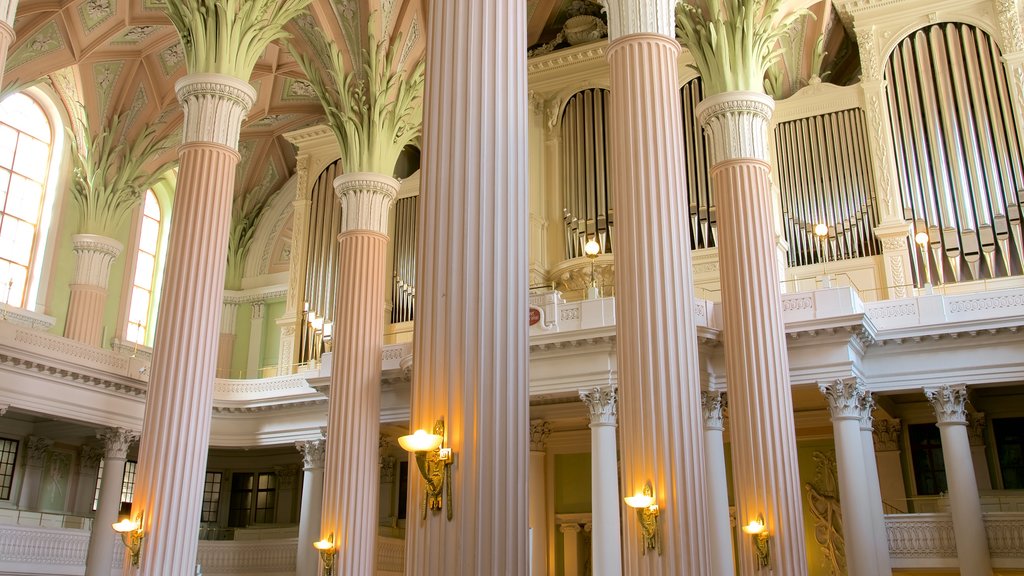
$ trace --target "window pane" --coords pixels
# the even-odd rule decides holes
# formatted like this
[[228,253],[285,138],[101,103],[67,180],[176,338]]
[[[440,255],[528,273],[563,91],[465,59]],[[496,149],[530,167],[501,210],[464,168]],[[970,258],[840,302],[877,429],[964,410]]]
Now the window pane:
[[22,93],[18,93],[10,96],[0,103],[0,117],[6,123],[19,130],[27,133],[47,143],[51,142],[50,126],[46,117],[39,105],[30,97]]
[[[146,289],[147,291],[152,289],[154,263],[154,257],[144,252],[139,252],[134,283],[137,286]],[[146,303],[147,309],[149,304]]]
[[139,245],[140,250],[149,254],[156,254],[159,231],[159,223],[155,220],[148,218],[144,218],[142,224]]
[[0,125],[0,166],[10,169],[13,165],[13,161],[18,137],[18,132],[8,126]]
[[137,323],[132,322],[127,326],[126,339],[131,342],[139,344],[145,344],[145,331],[144,327]]
[[34,237],[34,226],[11,216],[4,216],[0,226],[0,257],[24,266],[28,265],[31,255],[32,241]]
[[13,306],[21,307],[24,294],[27,277],[27,269],[2,259],[0,259],[0,301]]
[[42,195],[42,189],[39,183],[25,178],[15,173],[11,179],[7,202],[5,211],[31,224],[37,224],[41,207]]
[[18,442],[14,440],[0,438],[0,500],[10,500],[12,483],[13,483],[15,464],[18,446]]
[[159,205],[154,194],[151,190],[148,190],[145,197],[144,211],[144,215],[155,220],[160,220],[161,218]]
[[39,182],[43,181],[45,177],[49,158],[49,145],[33,138],[22,137],[19,141],[14,161],[14,171]]
[[133,291],[129,314],[129,321],[144,325],[147,318],[149,307],[149,300],[150,294],[147,290],[134,286]]
[[0,210],[5,210],[6,201],[8,189],[9,186],[11,173],[7,169],[0,168]]

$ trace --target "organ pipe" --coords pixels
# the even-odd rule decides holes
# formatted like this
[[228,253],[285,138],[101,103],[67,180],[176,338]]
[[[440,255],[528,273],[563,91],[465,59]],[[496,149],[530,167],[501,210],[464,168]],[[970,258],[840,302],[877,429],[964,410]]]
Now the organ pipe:
[[313,184],[310,196],[309,232],[307,238],[307,253],[305,301],[306,317],[299,340],[299,362],[304,363],[319,359],[322,346],[322,333],[312,327],[309,321],[313,315],[327,322],[333,322],[336,285],[339,272],[339,247],[336,238],[340,232],[341,214],[340,203],[336,201],[333,182],[339,173],[339,160],[330,164],[322,171]]
[[409,322],[414,320],[415,286],[415,241],[417,233],[417,196],[398,199],[395,204],[394,259],[392,274],[392,304],[391,323]]

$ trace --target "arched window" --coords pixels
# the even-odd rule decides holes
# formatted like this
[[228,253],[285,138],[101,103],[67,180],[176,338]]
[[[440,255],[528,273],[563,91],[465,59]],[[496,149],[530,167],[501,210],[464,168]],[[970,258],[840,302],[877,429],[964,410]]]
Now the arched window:
[[36,252],[37,233],[42,217],[47,176],[49,170],[53,136],[51,124],[39,103],[26,94],[20,93],[10,96],[0,103],[0,302],[23,308],[29,288],[29,280]]
[[154,302],[159,269],[159,262],[161,231],[161,209],[153,190],[147,190],[144,201],[138,241],[126,334],[126,341],[148,346],[151,339],[155,309]]

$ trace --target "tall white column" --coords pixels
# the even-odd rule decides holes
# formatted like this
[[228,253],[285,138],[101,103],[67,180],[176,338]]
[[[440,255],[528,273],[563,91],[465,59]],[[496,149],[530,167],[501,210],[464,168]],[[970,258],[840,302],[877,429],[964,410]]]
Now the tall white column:
[[708,524],[711,543],[711,576],[731,576],[735,573],[732,530],[730,516],[724,446],[724,412],[727,406],[726,393],[720,390],[702,391],[702,402],[704,430],[705,464],[704,468],[707,491]]
[[873,436],[873,421],[872,412],[875,406],[872,393],[866,390],[859,404],[860,439],[862,450],[862,460],[868,499],[871,508],[873,529],[875,537],[875,549],[879,575],[890,576],[892,572],[889,550],[887,533],[885,528],[884,513],[881,494],[880,482],[875,454]]
[[819,383],[819,389],[828,402],[833,424],[845,553],[848,574],[860,576],[871,576],[879,574],[873,523],[873,515],[864,472],[864,451],[861,445],[860,420],[860,406],[866,390],[857,378],[847,378],[828,383]]
[[35,436],[29,436],[26,443],[26,464],[20,491],[18,506],[20,510],[35,510],[38,505],[39,494],[42,483],[42,472],[48,450],[53,443],[53,439]]
[[90,535],[85,572],[86,576],[110,576],[114,553],[114,546],[117,536],[110,526],[117,522],[121,504],[122,484],[127,454],[130,447],[139,437],[138,433],[122,428],[111,428],[96,434],[104,443],[103,472],[99,497]]
[[546,443],[551,432],[549,423],[542,420],[533,420],[530,425],[529,498],[529,525],[531,536],[531,563],[530,572],[531,576],[547,576],[548,526],[545,459],[546,461]]
[[110,269],[114,261],[123,249],[123,245],[114,239],[94,234],[77,234],[72,237],[73,250],[76,255],[76,266],[75,275],[70,287],[71,292],[64,336],[97,347],[102,346],[103,321],[106,304]]
[[527,245],[526,127],[526,3],[522,0],[498,2],[431,2],[426,34],[426,81],[424,97],[423,165],[416,256],[417,274],[411,418],[412,427],[431,429],[438,418],[445,418],[447,443],[454,453],[450,499],[446,493],[443,507],[451,506],[451,521],[446,510],[423,513],[425,486],[419,474],[411,471],[406,571],[409,576],[471,576],[496,574],[525,576],[528,572],[528,404]]
[[579,556],[580,558],[579,544],[581,525],[574,523],[568,523],[559,525],[559,529],[563,537],[563,570],[564,576],[581,576],[579,568]]
[[82,445],[79,455],[79,471],[74,509],[74,513],[81,516],[87,516],[92,514],[92,506],[94,502],[99,463],[104,453],[104,448],[99,445],[90,443]]
[[207,461],[217,354],[235,173],[239,158],[237,150],[240,125],[257,94],[248,82],[220,74],[189,74],[176,81],[176,92],[184,110],[183,142],[178,149],[180,160],[166,264],[143,427],[132,512],[134,517],[144,512],[140,576],[194,576],[198,532]]
[[617,425],[617,393],[614,385],[579,391],[579,395],[590,411],[592,482],[592,571],[595,576],[615,576],[622,573],[622,565],[620,527],[620,511],[623,507],[619,494],[618,478],[616,429]]
[[627,514],[623,524],[623,570],[625,574],[677,575],[710,573],[703,449],[697,347],[689,240],[682,116],[678,77],[679,42],[675,39],[675,0],[607,0],[610,43],[607,52],[611,75],[610,145],[611,149],[610,184],[613,190],[616,233],[615,255],[619,433],[622,443],[622,492],[629,495],[640,492],[649,481],[660,510],[661,554],[647,551],[635,513]]
[[296,448],[303,454],[303,474],[296,562],[296,576],[314,576],[318,575],[319,555],[312,545],[322,537],[319,535],[323,497],[325,439],[316,439],[296,442]]
[[967,430],[967,415],[966,410],[967,390],[965,385],[924,387],[924,394],[934,408],[940,433],[954,533],[961,576],[989,576],[993,574],[979,495],[971,458],[971,453]]

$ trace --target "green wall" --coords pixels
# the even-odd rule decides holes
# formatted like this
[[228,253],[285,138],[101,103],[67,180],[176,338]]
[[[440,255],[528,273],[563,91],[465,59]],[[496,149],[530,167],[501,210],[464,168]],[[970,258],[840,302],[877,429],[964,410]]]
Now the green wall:
[[236,318],[234,347],[230,367],[230,378],[251,378],[258,377],[256,371],[258,367],[251,367],[247,366],[251,337],[251,327],[252,321],[251,317],[252,305],[247,303],[238,305]]
[[277,302],[270,302],[265,305],[264,320],[264,334],[260,368],[277,364],[279,359],[279,352],[281,337],[281,330],[276,321],[284,315],[286,307],[286,301],[279,301]]
[[[576,454],[554,454],[554,514],[579,513],[588,513],[592,511],[591,453],[580,453]],[[564,561],[563,538],[557,526],[549,526],[549,533],[555,540],[555,568],[556,576],[564,576]],[[584,535],[581,531],[580,538]]]

